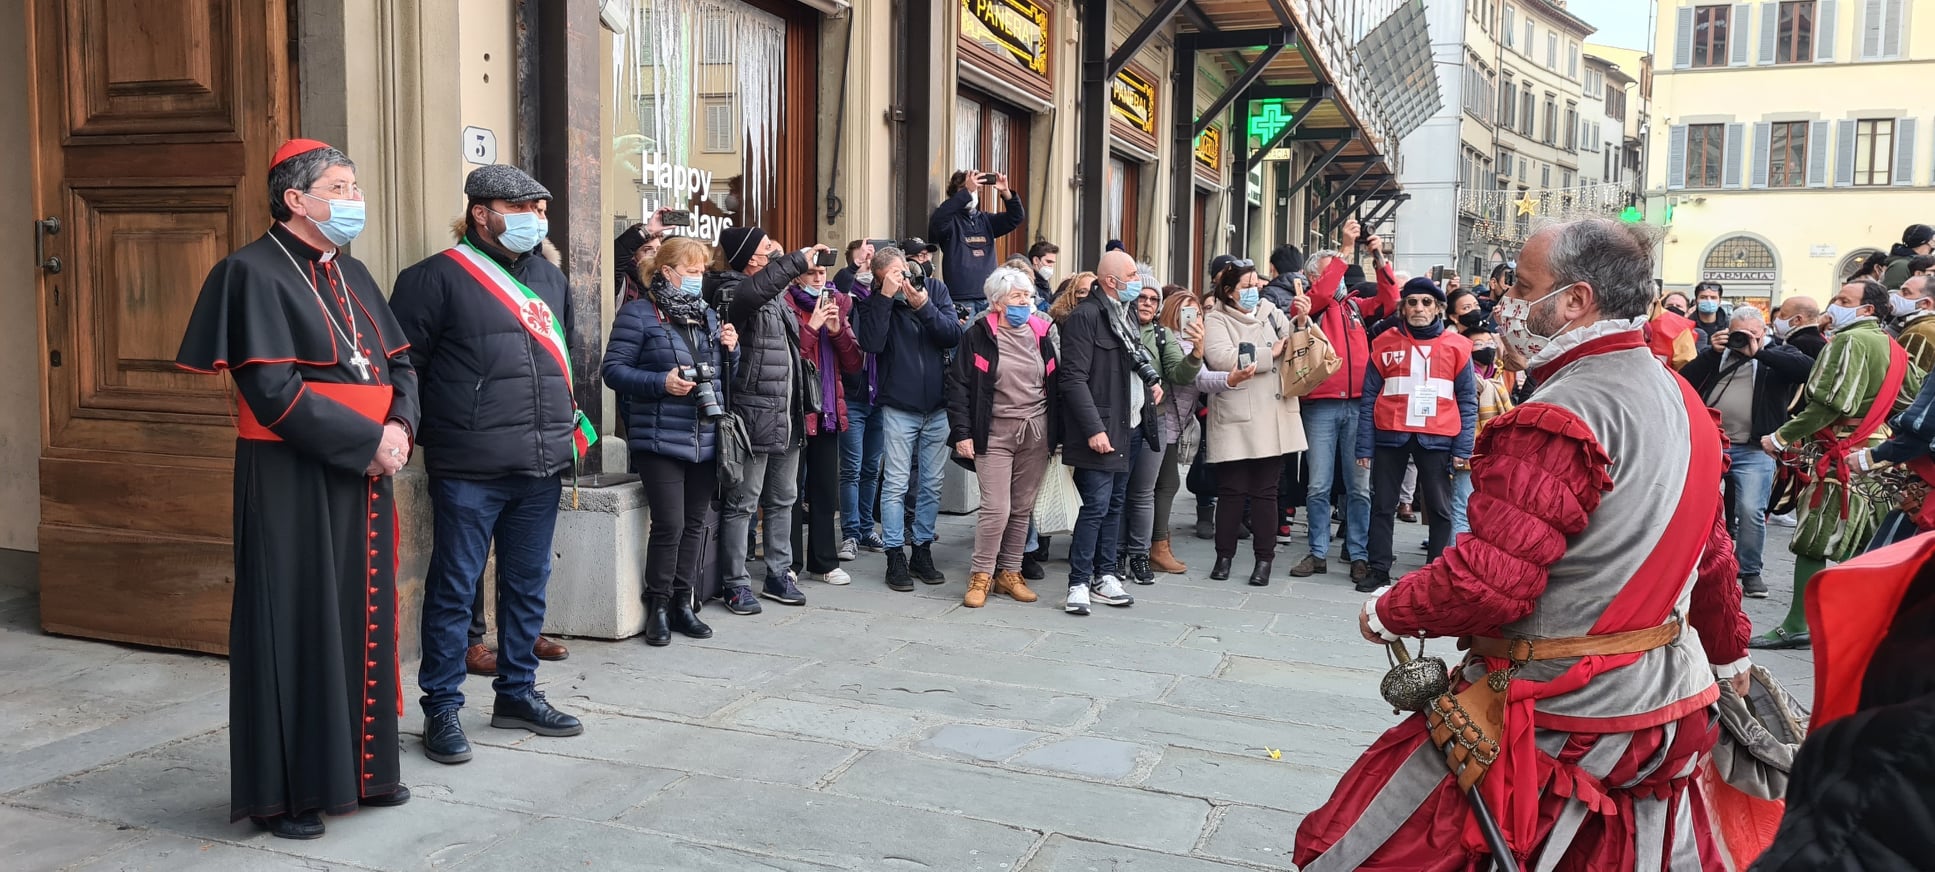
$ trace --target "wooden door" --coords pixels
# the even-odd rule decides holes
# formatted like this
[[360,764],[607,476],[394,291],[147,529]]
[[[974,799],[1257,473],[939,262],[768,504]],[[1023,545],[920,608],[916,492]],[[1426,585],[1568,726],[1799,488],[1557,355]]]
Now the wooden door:
[[45,254],[60,264],[43,263],[40,281],[43,395],[39,545],[42,624],[51,632],[210,652],[225,652],[233,580],[231,538],[233,429],[227,379],[181,373],[172,362],[204,276],[214,263],[268,227],[266,176],[269,157],[292,128],[293,95],[285,0],[30,0],[29,14],[36,109],[36,218],[59,221],[59,232],[43,235]]

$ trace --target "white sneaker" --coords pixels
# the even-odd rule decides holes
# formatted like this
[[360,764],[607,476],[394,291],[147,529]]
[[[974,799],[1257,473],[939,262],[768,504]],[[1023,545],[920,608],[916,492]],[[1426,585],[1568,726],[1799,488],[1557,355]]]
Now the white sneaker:
[[806,577],[810,580],[818,581],[832,585],[847,585],[851,583],[851,576],[842,569],[836,568],[823,574],[807,573]]
[[1797,519],[1793,512],[1782,514],[1772,514],[1767,517],[1767,523],[1774,525],[1784,527],[1792,528],[1797,526]]
[[1065,612],[1075,615],[1084,616],[1090,614],[1090,591],[1088,585],[1076,585],[1068,588],[1064,608]]
[[841,541],[836,555],[838,560],[845,561],[851,561],[857,559],[858,547],[858,543],[856,539],[852,538],[845,538]]
[[1091,594],[1094,600],[1106,605],[1121,607],[1133,606],[1134,598],[1126,592],[1118,578],[1112,574],[1105,574],[1090,584]]

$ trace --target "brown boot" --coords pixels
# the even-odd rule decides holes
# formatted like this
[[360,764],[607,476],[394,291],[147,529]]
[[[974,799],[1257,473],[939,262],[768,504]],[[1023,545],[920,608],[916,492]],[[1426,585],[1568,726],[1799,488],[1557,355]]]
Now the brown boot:
[[1031,603],[1038,601],[1038,595],[1028,588],[1022,575],[1018,572],[1010,570],[998,572],[994,579],[994,588],[995,592],[1008,596],[1018,602]]
[[968,587],[963,599],[963,606],[970,608],[980,608],[985,604],[988,593],[993,582],[987,573],[975,572],[970,575]]
[[1182,574],[1187,572],[1187,565],[1180,561],[1173,553],[1169,539],[1153,542],[1149,555],[1152,567],[1162,572],[1174,574]]

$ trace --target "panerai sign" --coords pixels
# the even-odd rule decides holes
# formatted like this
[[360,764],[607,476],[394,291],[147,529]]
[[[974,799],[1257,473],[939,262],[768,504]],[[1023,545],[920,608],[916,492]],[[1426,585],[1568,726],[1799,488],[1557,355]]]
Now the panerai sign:
[[1111,111],[1114,115],[1138,129],[1153,136],[1156,126],[1154,105],[1155,95],[1155,86],[1130,69],[1124,68],[1111,83],[1110,94]]
[[657,194],[642,197],[642,214],[648,216],[663,207],[693,212],[691,226],[671,228],[671,234],[689,236],[713,243],[717,242],[721,233],[735,224],[729,217],[702,214],[696,204],[708,201],[714,176],[713,172],[662,161],[663,155],[648,152],[642,155],[640,186],[657,188]]
[[1048,11],[1036,0],[962,0],[962,24],[964,34],[971,40],[999,52],[1004,51],[1023,67],[1043,76],[1047,73],[1047,51]]

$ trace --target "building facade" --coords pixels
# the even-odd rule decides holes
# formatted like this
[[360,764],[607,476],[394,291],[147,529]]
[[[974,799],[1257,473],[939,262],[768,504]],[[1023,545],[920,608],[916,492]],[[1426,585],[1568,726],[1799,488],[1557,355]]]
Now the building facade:
[[1684,289],[1706,280],[1721,282],[1729,300],[1774,305],[1791,294],[1826,299],[1869,253],[1887,250],[1907,224],[1935,222],[1930,188],[1935,185],[1935,165],[1923,124],[1935,123],[1935,97],[1912,85],[1935,75],[1935,9],[1905,0],[1793,0],[1724,5],[1660,2],[1653,128],[1649,134],[1648,213],[1671,217],[1661,259],[1666,287]]
[[[1063,274],[1090,267],[1104,239],[1118,239],[1166,280],[1200,286],[1207,256],[1327,239],[1344,217],[1396,205],[1399,121],[1417,109],[1378,77],[1408,68],[1397,51],[1413,0],[905,0],[608,0],[599,4],[518,0],[131,0],[107,6],[87,0],[2,0],[0,107],[27,121],[0,132],[13,154],[35,155],[32,171],[1,182],[35,211],[35,233],[0,237],[6,303],[40,315],[0,326],[0,361],[40,376],[0,385],[0,548],[38,552],[43,624],[59,632],[215,652],[226,647],[233,401],[222,380],[178,374],[170,363],[208,267],[267,227],[266,160],[281,141],[295,134],[330,141],[353,157],[369,201],[369,224],[352,249],[380,281],[449,245],[467,171],[492,161],[525,166],[553,192],[550,229],[570,282],[577,334],[570,337],[579,404],[608,433],[615,406],[595,374],[614,303],[610,239],[663,204],[692,211],[692,234],[711,239],[729,225],[759,224],[788,247],[925,234],[950,172],[963,168],[1007,172],[1029,215],[1021,230],[993,243],[1005,255],[1044,239],[1063,246]],[[407,469],[398,482],[404,515],[401,624],[408,629],[430,542],[422,475]],[[605,440],[580,469],[587,514],[638,503],[619,440]],[[599,536],[559,557],[554,584],[640,565],[629,536]]]

